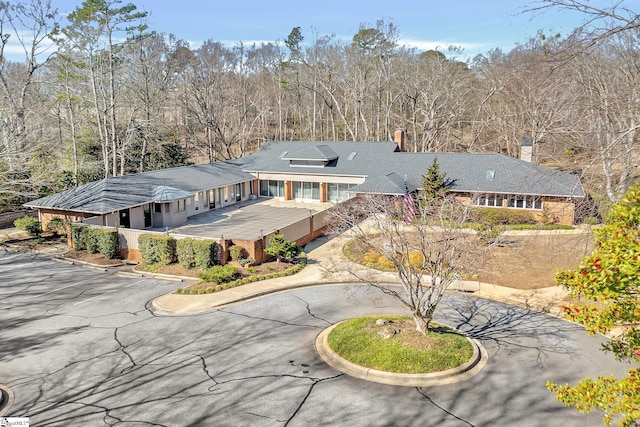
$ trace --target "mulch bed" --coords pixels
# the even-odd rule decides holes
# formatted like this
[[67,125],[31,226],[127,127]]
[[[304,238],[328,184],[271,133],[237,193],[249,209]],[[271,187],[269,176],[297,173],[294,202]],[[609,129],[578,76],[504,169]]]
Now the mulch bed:
[[56,246],[68,244],[65,236],[61,237],[52,235],[42,235],[40,239],[31,237],[16,238],[4,241],[3,243],[9,244],[16,247],[27,250],[34,250],[41,251]]
[[103,255],[98,253],[94,254],[91,254],[85,251],[77,251],[72,249],[63,254],[64,259],[74,260],[91,264],[103,266],[108,266],[121,265],[123,262],[123,260],[119,258],[113,259],[108,259]]

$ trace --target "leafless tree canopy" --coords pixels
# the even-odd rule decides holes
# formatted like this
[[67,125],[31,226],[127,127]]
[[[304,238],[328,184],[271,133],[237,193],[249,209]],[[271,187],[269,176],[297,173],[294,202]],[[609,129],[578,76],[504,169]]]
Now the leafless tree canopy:
[[446,291],[459,280],[463,279],[484,257],[492,243],[481,239],[477,234],[465,226],[468,219],[469,207],[450,196],[435,199],[419,197],[415,202],[415,215],[409,223],[406,215],[407,209],[402,198],[372,194],[363,194],[349,202],[334,207],[331,215],[334,235],[347,235],[351,240],[348,244],[349,250],[360,253],[363,258],[375,258],[380,263],[390,266],[402,287],[389,286],[377,275],[372,275],[370,270],[359,269],[350,262],[336,262],[326,267],[333,272],[347,272],[355,279],[366,282],[399,299],[411,312],[419,330],[426,333],[436,308]]
[[[105,1],[105,10],[87,11],[81,4],[71,15],[68,25],[48,1],[0,2],[0,197],[6,205],[101,178],[157,168],[235,158],[253,152],[267,140],[388,141],[397,127],[406,129],[408,151],[491,151],[517,156],[523,136],[534,141],[534,161],[580,174],[594,200],[615,201],[638,176],[638,142],[640,122],[638,15],[619,1],[602,10],[585,1],[547,0],[528,12],[543,14],[556,8],[570,9],[585,16],[585,25],[567,36],[538,33],[507,52],[495,49],[467,61],[458,47],[443,47],[442,51],[419,52],[399,45],[396,25],[388,21],[362,24],[352,40],[344,42],[332,36],[295,32],[281,35],[285,42],[233,46],[211,39],[195,49],[175,35],[159,34],[146,27],[146,13],[132,4]],[[12,61],[7,58],[7,40],[19,40],[23,60]]]

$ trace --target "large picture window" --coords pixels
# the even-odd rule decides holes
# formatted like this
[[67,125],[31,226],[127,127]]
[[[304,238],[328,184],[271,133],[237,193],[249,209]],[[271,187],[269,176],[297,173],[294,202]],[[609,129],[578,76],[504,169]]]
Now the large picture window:
[[353,193],[349,191],[356,184],[350,184],[328,183],[328,200],[335,203],[344,201],[349,199],[353,197]]
[[542,210],[542,200],[539,196],[525,195],[515,195],[493,194],[479,194],[471,198],[471,205],[482,207],[495,207],[499,208],[504,206],[504,200],[507,200],[507,208],[521,209]]
[[320,184],[316,182],[299,182],[295,181],[297,182],[293,182],[293,198],[297,200],[316,201],[320,201]]
[[503,207],[503,201],[505,196],[501,194],[481,194],[474,198],[472,198],[471,204],[475,206],[488,207]]
[[265,197],[279,197],[283,198],[285,196],[284,191],[284,181],[270,180],[260,180],[260,196]]
[[542,201],[540,197],[533,196],[529,195],[517,195],[509,197],[508,208],[542,210]]

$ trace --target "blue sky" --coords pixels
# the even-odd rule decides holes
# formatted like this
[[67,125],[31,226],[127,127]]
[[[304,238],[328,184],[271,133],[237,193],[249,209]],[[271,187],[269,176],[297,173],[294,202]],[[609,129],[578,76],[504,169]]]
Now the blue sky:
[[[306,41],[312,41],[317,33],[321,36],[333,34],[339,39],[347,41],[357,32],[362,22],[374,26],[379,19],[394,23],[399,31],[400,43],[423,50],[438,48],[444,51],[449,44],[464,47],[464,55],[468,57],[499,47],[506,51],[536,35],[538,30],[566,35],[583,21],[582,15],[558,10],[535,14],[523,12],[539,3],[535,0],[451,0],[447,1],[419,0],[325,0],[316,2],[247,0],[234,1],[204,0],[132,0],[139,10],[149,11],[149,27],[159,32],[171,33],[182,39],[188,40],[194,48],[207,39],[233,44],[241,41],[246,44],[283,40],[295,26],[299,26]],[[81,0],[52,0],[52,4],[65,14],[81,4]],[[595,4],[610,3],[603,0],[596,0]],[[637,0],[630,0],[629,4],[635,4]]]
[[451,44],[464,47],[468,54],[484,52],[497,46],[509,51],[517,42],[522,42],[535,35],[538,29],[551,30],[565,35],[582,22],[582,16],[565,12],[548,12],[541,14],[521,13],[536,0],[454,0],[445,1],[421,0],[326,0],[313,2],[303,1],[250,1],[156,0],[141,0],[137,5],[142,9],[150,11],[150,21],[151,27],[197,43],[210,38],[219,41],[248,43],[284,39],[294,27],[300,26],[306,41],[313,41],[315,33],[322,35],[335,34],[338,39],[351,40],[362,22],[374,26],[378,19],[392,22],[398,27],[401,43],[425,50],[438,46],[445,47]]

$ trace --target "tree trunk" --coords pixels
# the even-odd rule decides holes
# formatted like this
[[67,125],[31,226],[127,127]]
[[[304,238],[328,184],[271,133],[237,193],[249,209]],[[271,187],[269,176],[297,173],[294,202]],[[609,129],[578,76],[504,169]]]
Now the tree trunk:
[[427,335],[428,330],[430,324],[432,320],[432,314],[426,315],[422,315],[421,313],[413,312],[413,318],[416,324],[416,329],[424,335]]

